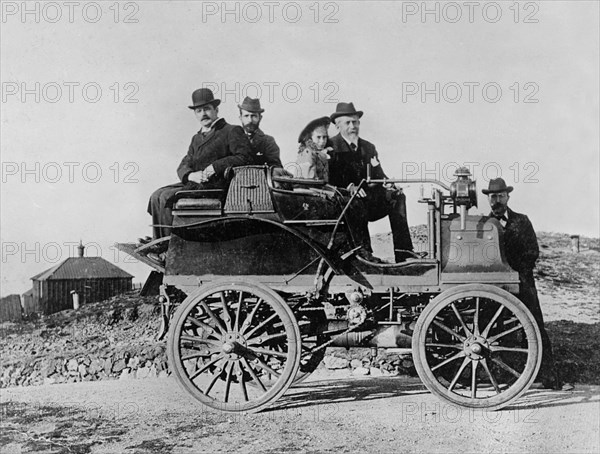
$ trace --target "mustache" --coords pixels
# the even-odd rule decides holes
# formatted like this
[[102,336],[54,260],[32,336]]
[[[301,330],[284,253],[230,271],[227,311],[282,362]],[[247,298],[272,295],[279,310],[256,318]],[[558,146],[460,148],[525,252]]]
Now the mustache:
[[502,208],[505,206],[501,203],[497,203],[499,202],[495,203],[491,206],[492,210],[496,210],[500,208]]

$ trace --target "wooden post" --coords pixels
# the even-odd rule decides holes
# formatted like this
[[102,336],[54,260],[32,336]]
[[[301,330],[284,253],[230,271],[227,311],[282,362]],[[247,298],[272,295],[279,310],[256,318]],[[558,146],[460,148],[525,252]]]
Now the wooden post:
[[578,235],[572,235],[570,236],[571,240],[571,248],[573,252],[578,253],[580,252],[580,243],[579,245],[580,236]]

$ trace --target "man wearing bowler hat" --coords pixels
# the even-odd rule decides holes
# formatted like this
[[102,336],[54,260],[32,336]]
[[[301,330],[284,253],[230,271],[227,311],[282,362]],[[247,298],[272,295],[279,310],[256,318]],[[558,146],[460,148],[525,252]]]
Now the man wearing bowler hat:
[[[174,194],[183,189],[217,189],[226,187],[226,180],[224,175],[226,168],[252,164],[250,144],[242,128],[228,124],[224,119],[218,117],[219,99],[215,99],[212,90],[205,88],[200,88],[192,93],[192,105],[188,106],[194,113],[201,125],[200,131],[193,136],[187,153],[182,160],[177,170],[181,182],[157,189],[151,196],[148,207],[148,211],[152,217],[154,239],[169,236],[173,219],[169,204]],[[161,253],[165,251],[168,245],[166,241],[148,253],[148,257],[158,262],[162,262],[164,258]]]
[[262,120],[262,115],[264,111],[260,104],[260,100],[246,97],[238,107],[240,114],[240,121],[245,132],[250,142],[252,151],[253,163],[259,165],[264,165],[278,167],[282,167],[280,159],[280,150],[273,137],[265,134],[259,127]]
[[[352,102],[337,104],[336,111],[329,117],[340,133],[330,139],[333,149],[330,153],[331,158],[329,162],[329,184],[340,187],[348,187],[352,193],[363,178],[367,178],[367,166],[371,165],[371,176],[374,180],[387,178],[380,163],[375,145],[359,137],[360,125],[360,119],[363,115],[363,111],[357,111]],[[373,222],[388,215],[391,227],[396,262],[401,262],[410,257],[414,257],[413,248],[407,221],[405,195],[393,185],[374,184],[368,186],[362,199],[368,221]],[[366,236],[362,245],[370,255],[372,251],[368,234],[368,226],[364,226]]]
[[537,377],[545,387],[556,389],[560,388],[561,384],[555,368],[551,344],[544,326],[543,314],[541,310],[534,279],[533,270],[535,263],[539,256],[539,249],[536,234],[530,221],[526,215],[514,212],[508,207],[509,195],[513,190],[513,186],[507,186],[502,177],[490,180],[488,189],[482,189],[483,194],[487,195],[491,210],[490,217],[495,217],[503,227],[504,249],[506,260],[511,267],[519,273],[520,287],[519,298],[528,308],[534,317],[540,330],[542,341],[542,365]]

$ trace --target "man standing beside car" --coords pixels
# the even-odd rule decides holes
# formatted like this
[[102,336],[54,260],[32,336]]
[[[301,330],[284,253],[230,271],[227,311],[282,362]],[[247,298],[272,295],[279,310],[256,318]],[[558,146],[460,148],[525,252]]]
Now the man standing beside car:
[[504,250],[507,262],[519,274],[520,286],[519,299],[524,303],[532,314],[540,330],[542,342],[542,362],[538,378],[546,388],[560,389],[562,384],[555,367],[551,343],[548,335],[545,329],[544,322],[533,274],[533,269],[539,256],[539,248],[536,234],[530,221],[526,215],[515,212],[508,207],[509,195],[513,190],[513,186],[507,186],[505,180],[500,178],[490,180],[488,188],[481,191],[487,196],[491,209],[490,217],[496,217],[503,228]]

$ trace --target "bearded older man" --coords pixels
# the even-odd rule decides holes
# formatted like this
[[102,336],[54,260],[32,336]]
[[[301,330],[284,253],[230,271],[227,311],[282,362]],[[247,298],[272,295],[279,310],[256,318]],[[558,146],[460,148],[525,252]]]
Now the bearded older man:
[[[331,138],[330,144],[334,150],[330,151],[329,172],[329,184],[340,187],[348,187],[352,192],[367,175],[367,165],[371,166],[372,170],[371,175],[373,179],[381,179],[388,178],[382,168],[375,145],[359,137],[360,127],[360,119],[363,115],[363,111],[357,111],[352,102],[337,104],[336,111],[329,117],[340,133]],[[367,222],[373,222],[388,215],[392,232],[393,239],[395,262],[401,262],[412,256],[413,247],[407,221],[405,195],[399,190],[379,184],[370,184],[365,190],[365,196],[362,200]],[[368,254],[372,253],[367,223],[363,228],[364,232],[361,244]]]

